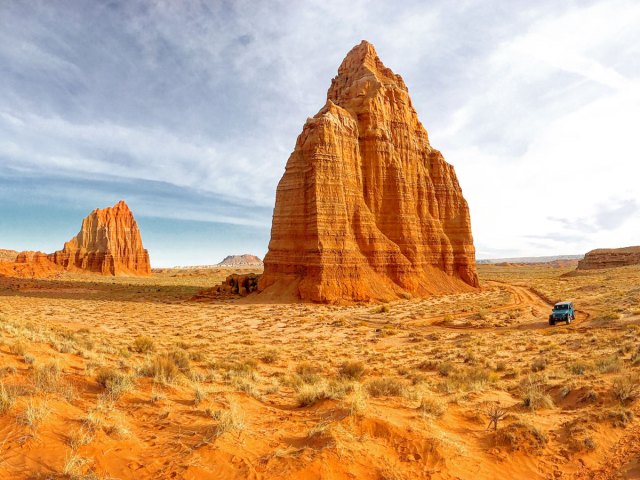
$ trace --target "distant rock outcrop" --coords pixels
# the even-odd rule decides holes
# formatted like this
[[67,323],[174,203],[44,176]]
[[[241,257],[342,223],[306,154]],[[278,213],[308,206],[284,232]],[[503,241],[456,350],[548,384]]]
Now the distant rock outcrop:
[[325,106],[305,124],[277,188],[270,242],[259,287],[264,294],[282,298],[288,296],[319,302],[367,301],[468,291],[479,286],[468,205],[463,196],[453,168],[429,142],[427,132],[419,121],[402,78],[383,65],[372,45],[364,41],[351,50],[342,63],[329,89]]
[[65,243],[63,250],[54,253],[47,256],[51,261],[68,269],[76,269],[109,275],[149,275],[151,271],[148,252],[144,249],[139,229],[131,211],[124,201],[120,201],[115,206],[103,209],[95,209],[83,220],[81,229],[77,236]]
[[258,257],[254,255],[248,254],[241,255],[232,255],[228,256],[223,260],[215,266],[224,267],[251,267],[262,266],[263,264],[262,260]]
[[596,249],[588,252],[583,259],[578,264],[577,270],[600,269],[634,265],[640,265],[640,246],[629,247],[612,249]]
[[15,262],[17,256],[19,252],[12,250],[4,249],[0,249],[0,262]]

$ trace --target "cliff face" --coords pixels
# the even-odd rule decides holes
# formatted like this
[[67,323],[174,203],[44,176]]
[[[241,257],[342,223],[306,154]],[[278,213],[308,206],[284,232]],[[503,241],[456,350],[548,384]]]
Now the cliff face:
[[466,291],[478,286],[468,206],[463,196],[453,168],[429,142],[427,132],[419,121],[402,78],[383,65],[371,44],[364,42],[350,50],[332,82],[325,106],[305,124],[277,189],[269,249],[259,289],[277,296],[287,295],[318,302],[385,300],[410,295],[425,295]]
[[584,259],[579,262],[577,268],[580,270],[609,268],[633,265],[640,265],[640,246],[629,247],[613,249],[596,249],[589,252],[585,255]]
[[139,229],[131,211],[125,202],[121,201],[113,207],[93,210],[83,221],[81,229],[77,236],[65,243],[63,250],[58,251],[48,255],[49,260],[68,269],[77,268],[83,270],[109,275],[125,274],[136,275],[147,275],[151,273],[150,264],[148,253],[143,246]]

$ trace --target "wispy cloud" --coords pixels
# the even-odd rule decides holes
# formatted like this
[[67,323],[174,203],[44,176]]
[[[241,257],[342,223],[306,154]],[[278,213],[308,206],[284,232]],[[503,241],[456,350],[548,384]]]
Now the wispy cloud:
[[[45,187],[50,199],[74,205],[74,195],[65,194],[65,179],[90,202],[98,203],[127,195],[135,200],[139,214],[268,227],[275,187],[304,122],[322,106],[329,83],[345,53],[364,37],[375,44],[384,62],[405,78],[415,106],[436,148],[455,166],[471,208],[479,256],[505,256],[578,252],[603,244],[640,243],[638,179],[640,150],[635,139],[640,118],[640,5],[634,0],[591,1],[560,4],[556,2],[396,2],[355,0],[347,6],[339,0],[253,2],[248,0],[207,2],[133,1],[95,2],[80,9],[74,1],[9,1],[0,3],[0,178],[6,184],[21,176]],[[28,189],[14,188],[14,208],[30,201]]]

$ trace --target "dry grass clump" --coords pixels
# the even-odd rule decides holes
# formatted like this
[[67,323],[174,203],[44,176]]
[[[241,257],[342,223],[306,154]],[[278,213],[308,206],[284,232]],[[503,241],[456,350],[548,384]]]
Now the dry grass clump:
[[434,395],[433,393],[424,391],[421,395],[418,410],[423,417],[430,417],[439,418],[446,412],[447,408],[447,403],[442,399]]
[[22,340],[17,340],[10,344],[9,345],[9,350],[12,354],[20,356],[24,356],[26,353],[26,343]]
[[308,362],[302,362],[295,367],[296,375],[289,379],[288,382],[295,388],[299,387],[302,384],[307,384],[311,385],[320,382],[322,378],[319,373],[323,370],[319,366],[312,364]]
[[91,443],[95,437],[95,434],[93,429],[87,427],[87,425],[81,425],[78,429],[70,433],[67,438],[67,443],[71,448],[72,450],[76,450],[81,447],[87,445]]
[[545,357],[541,356],[536,359],[532,362],[531,369],[534,372],[539,372],[547,368],[547,361]]
[[133,382],[130,376],[124,373],[118,371],[112,368],[103,367],[98,370],[96,377],[98,384],[104,387],[106,391],[112,398],[116,399],[120,397],[125,393],[132,390],[134,386]]
[[15,405],[17,397],[17,394],[14,388],[6,386],[4,383],[0,382],[0,415],[5,413],[11,409]]
[[61,370],[59,364],[55,362],[52,362],[35,367],[32,373],[32,380],[36,390],[49,393],[56,392],[59,388],[61,380]]
[[279,352],[274,349],[270,349],[265,351],[261,354],[259,358],[263,363],[268,364],[272,364],[278,361],[279,359]]
[[634,420],[635,416],[631,410],[622,408],[617,408],[611,410],[607,412],[606,417],[611,421],[613,426],[620,428],[624,428]]
[[465,367],[467,368],[453,369],[447,374],[445,379],[439,385],[439,390],[449,393],[461,391],[475,391],[484,388],[485,386],[494,382],[498,379],[498,375],[493,371],[485,367],[479,366]]
[[548,442],[548,438],[545,433],[533,425],[519,421],[497,430],[496,439],[499,444],[504,445],[515,451],[537,452],[544,448]]
[[352,393],[348,399],[346,400],[345,405],[349,412],[349,415],[354,416],[358,416],[363,414],[366,410],[368,406],[368,396],[366,391],[361,384],[355,384]]
[[610,356],[599,359],[595,362],[596,369],[601,373],[616,373],[620,371],[623,365],[622,361],[619,357],[615,355]]
[[640,391],[640,381],[638,375],[628,373],[615,378],[613,384],[613,392],[615,396],[622,404],[630,402],[636,399]]
[[341,377],[352,380],[358,380],[362,378],[365,372],[365,367],[363,362],[359,361],[344,361],[340,366],[338,370]]
[[592,370],[594,368],[593,364],[587,362],[581,361],[577,361],[570,365],[570,371],[575,375],[583,375],[588,372]]
[[147,336],[138,336],[134,341],[132,347],[131,345],[131,349],[135,352],[142,353],[147,353],[151,352],[155,350],[155,343],[153,339]]
[[353,383],[333,380],[331,381],[322,380],[312,384],[301,383],[293,387],[297,390],[296,399],[297,405],[301,407],[309,406],[319,401],[327,399],[336,400],[342,399],[348,394],[354,391],[355,387]]
[[369,395],[373,397],[392,396],[403,396],[405,393],[405,384],[397,378],[391,377],[384,377],[373,379],[366,383],[366,389]]
[[[142,367],[140,372],[143,376],[152,377],[155,382],[163,384],[174,384],[180,377],[184,368],[188,368],[189,364],[188,354],[183,351],[177,351],[158,355],[154,359]],[[177,352],[184,352],[184,355]]]
[[228,432],[237,431],[239,432],[245,429],[245,424],[238,407],[235,403],[229,402],[228,408],[223,410],[217,410],[211,413],[212,417],[217,423],[213,432],[213,436],[216,438],[221,436]]
[[18,415],[17,419],[19,423],[26,425],[35,429],[44,419],[50,412],[48,402],[45,400],[36,401],[34,398],[30,398],[27,402],[26,406],[23,412]]
[[554,406],[551,396],[546,393],[544,387],[543,379],[529,376],[521,383],[521,396],[523,405],[531,410],[550,408]]

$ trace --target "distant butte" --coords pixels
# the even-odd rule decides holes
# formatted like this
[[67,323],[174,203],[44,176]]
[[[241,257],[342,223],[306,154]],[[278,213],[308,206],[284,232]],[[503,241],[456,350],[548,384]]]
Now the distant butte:
[[429,142],[428,135],[418,118],[402,78],[384,66],[372,45],[364,40],[347,54],[328,90],[326,103],[314,117],[307,120],[277,188],[270,243],[259,285],[262,294],[280,298],[291,297],[316,302],[333,303],[392,299],[470,291],[479,286],[468,205],[462,194],[454,169]]
[[585,254],[584,259],[579,262],[577,269],[580,270],[599,269],[610,268],[634,265],[640,265],[640,246],[632,246],[628,247],[611,249],[596,249]]
[[96,273],[104,275],[149,275],[151,271],[148,252],[144,249],[139,229],[131,211],[124,201],[120,201],[115,206],[103,209],[96,209],[83,220],[80,232],[64,245],[63,249],[50,254],[29,251],[17,253],[13,262],[3,262],[0,266],[0,275],[28,277],[50,276],[65,270]]

